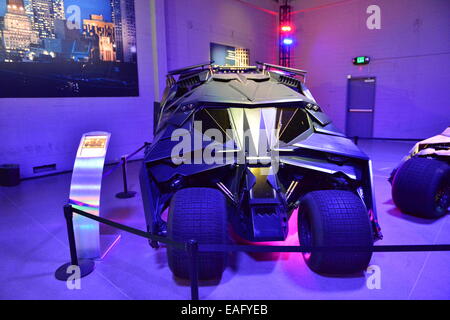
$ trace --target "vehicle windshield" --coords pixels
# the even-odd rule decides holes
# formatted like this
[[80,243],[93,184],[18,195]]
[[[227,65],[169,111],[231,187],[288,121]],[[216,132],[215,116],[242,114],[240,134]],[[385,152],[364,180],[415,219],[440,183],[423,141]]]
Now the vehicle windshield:
[[[203,108],[196,112],[194,116],[194,121],[200,121],[202,125],[202,133],[207,135],[209,129],[218,129],[223,133],[227,140],[232,138],[229,131],[233,129],[238,137],[242,137],[245,131],[250,131],[251,135],[259,135],[258,131],[265,131],[268,138],[272,137],[284,143],[288,143],[304,132],[308,130],[311,126],[308,116],[304,109],[297,107],[284,107],[242,108],[233,107],[229,108]],[[240,141],[241,145],[244,142]]]

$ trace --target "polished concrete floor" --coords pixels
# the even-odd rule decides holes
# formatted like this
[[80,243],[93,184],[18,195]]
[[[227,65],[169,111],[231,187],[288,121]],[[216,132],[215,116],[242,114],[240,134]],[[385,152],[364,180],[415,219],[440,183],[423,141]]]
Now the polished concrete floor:
[[[152,250],[145,239],[125,233],[104,259],[97,263],[96,270],[81,281],[81,290],[68,290],[66,283],[54,279],[54,271],[62,264],[68,261],[69,253],[62,207],[67,200],[71,174],[63,174],[44,178],[24,181],[17,187],[0,187],[0,299],[186,299],[190,297],[189,284],[174,278],[167,265],[165,248]],[[371,264],[380,267],[381,289],[369,289],[370,273],[346,277],[327,277],[316,274],[309,270],[299,254],[289,253],[264,255],[240,253],[231,257],[230,264],[219,283],[203,283],[200,288],[200,299],[450,299],[450,252],[417,252],[413,253],[374,253]],[[413,145],[409,142],[361,141],[359,146],[372,157],[374,163],[375,189],[380,223],[384,234],[384,240],[377,244],[450,244],[450,219],[448,215],[438,220],[430,221],[404,215],[392,203],[387,177],[392,169]],[[104,179],[101,209],[104,216],[140,229],[145,229],[140,193],[133,199],[119,200],[113,195],[121,189],[121,178],[119,170]],[[137,176],[140,163],[134,161],[129,168],[130,189],[140,191]],[[298,244],[295,217],[292,217],[290,235],[284,244]],[[104,232],[114,232],[105,228]]]

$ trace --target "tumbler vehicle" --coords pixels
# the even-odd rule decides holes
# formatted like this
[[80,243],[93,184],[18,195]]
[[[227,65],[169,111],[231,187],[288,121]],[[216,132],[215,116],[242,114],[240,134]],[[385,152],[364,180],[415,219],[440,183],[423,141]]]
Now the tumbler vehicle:
[[[162,100],[153,144],[147,147],[140,175],[140,181],[148,232],[179,241],[196,240],[200,243],[217,244],[229,243],[228,224],[239,237],[253,242],[285,240],[288,233],[288,221],[294,210],[298,209],[298,232],[300,244],[306,246],[351,246],[368,247],[367,252],[350,252],[313,251],[302,254],[308,266],[316,272],[326,274],[346,274],[364,271],[370,262],[373,242],[382,238],[377,219],[372,178],[371,162],[367,155],[335,128],[328,116],[324,113],[305,85],[306,71],[263,63],[256,66],[236,67],[214,66],[208,63],[171,71],[167,77],[167,85]],[[199,279],[219,279],[226,265],[227,254],[215,252],[199,252]],[[189,278],[189,271],[187,253],[168,246],[167,251],[169,267],[176,277]],[[166,220],[163,214],[167,208],[169,213]]]
[[402,212],[423,218],[430,219],[440,218],[449,212],[450,200],[450,127],[449,127],[440,134],[416,143],[407,156],[404,157],[398,167],[393,170],[389,178],[392,185],[392,197],[395,204]]

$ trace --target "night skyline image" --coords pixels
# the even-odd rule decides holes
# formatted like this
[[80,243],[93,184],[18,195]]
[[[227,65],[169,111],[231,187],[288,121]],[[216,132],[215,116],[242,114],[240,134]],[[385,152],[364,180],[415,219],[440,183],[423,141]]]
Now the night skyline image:
[[0,97],[51,97],[138,96],[137,51],[134,0],[0,0]]

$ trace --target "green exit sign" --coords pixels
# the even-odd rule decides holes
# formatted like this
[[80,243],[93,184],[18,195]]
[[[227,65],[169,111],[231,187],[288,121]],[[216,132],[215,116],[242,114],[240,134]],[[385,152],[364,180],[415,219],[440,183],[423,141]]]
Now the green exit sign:
[[356,65],[364,65],[369,63],[370,62],[370,58],[367,56],[359,56],[354,58],[353,59],[353,64]]

